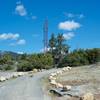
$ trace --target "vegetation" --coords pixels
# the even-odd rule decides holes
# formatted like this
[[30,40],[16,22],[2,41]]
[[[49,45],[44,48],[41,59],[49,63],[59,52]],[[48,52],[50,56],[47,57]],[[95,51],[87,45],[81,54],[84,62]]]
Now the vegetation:
[[83,65],[94,64],[98,62],[100,62],[100,48],[95,48],[93,49],[88,49],[84,50],[84,49],[75,50],[67,55],[66,55],[62,61],[59,65],[59,67],[68,66],[68,65],[71,66],[79,66]]
[[41,53],[39,54],[34,54],[30,55],[28,61],[32,64],[34,68],[43,69],[43,68],[48,69],[52,67],[53,59],[52,60],[52,55],[48,53],[46,54]]
[[53,63],[55,67],[58,67],[59,63],[61,62],[65,55],[67,55],[69,48],[69,46],[65,44],[65,40],[63,36],[63,34],[58,34],[58,35],[56,38],[53,33],[51,36],[51,40],[50,38],[49,43],[50,51],[49,51],[52,55],[54,63],[53,61]]
[[[26,54],[18,55],[17,59],[12,59],[11,61],[9,57],[9,59],[6,58],[5,60],[5,57],[0,57],[0,70],[12,70],[16,69],[18,71],[30,71],[34,69],[34,68],[41,69],[48,69],[54,67],[52,66],[53,62],[53,59],[51,54],[47,53],[48,54],[41,53],[39,54],[32,54],[28,55]],[[16,65],[17,69],[13,67],[15,67]],[[5,56],[5,55],[6,54],[2,55]]]
[[93,64],[97,62],[100,62],[100,48],[88,49],[84,49],[86,50],[82,49],[74,50],[73,51],[69,53],[69,47],[66,43],[65,38],[64,40],[63,34],[58,34],[56,37],[53,33],[49,41],[49,46],[50,50],[47,53],[43,54],[45,53],[31,54],[17,54],[17,56],[14,52],[13,54],[11,53],[5,53],[1,55],[0,56],[0,70],[9,70],[26,71],[30,71],[34,69],[34,68],[41,69],[49,69],[55,67],[64,67],[69,65],[70,66],[78,66],[90,64]]

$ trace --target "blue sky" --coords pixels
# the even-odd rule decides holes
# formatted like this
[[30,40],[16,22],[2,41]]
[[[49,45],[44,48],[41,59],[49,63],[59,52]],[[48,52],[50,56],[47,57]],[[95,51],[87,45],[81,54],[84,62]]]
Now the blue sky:
[[43,24],[46,17],[48,18],[49,28],[49,33],[48,31],[49,39],[51,34],[51,33],[55,33],[56,36],[59,33],[64,33],[64,36],[67,41],[67,43],[71,46],[71,50],[72,50],[76,48],[96,48],[96,47],[100,48],[100,1],[98,0],[0,0],[0,50],[5,50],[17,52],[24,52],[28,53],[39,52],[43,49]]

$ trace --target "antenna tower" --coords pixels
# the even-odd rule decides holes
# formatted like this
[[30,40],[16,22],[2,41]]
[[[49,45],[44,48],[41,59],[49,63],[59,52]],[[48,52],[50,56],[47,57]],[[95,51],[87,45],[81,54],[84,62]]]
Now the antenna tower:
[[48,50],[48,20],[46,19],[43,26],[43,34],[44,32],[43,37],[44,48],[44,52],[45,54]]

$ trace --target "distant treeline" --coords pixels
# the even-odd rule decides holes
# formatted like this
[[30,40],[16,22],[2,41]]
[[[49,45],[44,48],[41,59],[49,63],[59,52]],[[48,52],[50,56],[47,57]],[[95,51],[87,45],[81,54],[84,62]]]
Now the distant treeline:
[[64,67],[69,65],[70,66],[78,66],[92,64],[99,62],[100,62],[100,48],[86,49],[81,49],[75,50],[69,53],[69,48],[71,47],[67,45],[65,39],[64,40],[63,34],[57,34],[59,35],[55,37],[55,36],[56,35],[52,34],[50,39],[49,42],[49,51],[45,53],[31,54],[18,54],[10,52],[7,52],[2,54],[2,52],[1,51],[0,58],[0,70],[9,70],[26,71],[30,71],[34,69],[34,68],[41,69],[48,69],[58,67]]
[[15,57],[8,53],[3,55],[0,57],[0,70],[10,70],[25,71],[30,71],[34,69],[34,68],[41,69],[47,69],[52,68],[53,60],[52,55],[50,54],[45,54],[41,53],[37,54],[33,54],[27,55],[29,54],[24,54],[18,55]]
[[[42,69],[48,69],[52,68],[56,66],[57,67],[72,66],[74,67],[77,66],[92,64],[99,62],[100,62],[100,48],[96,48],[92,49],[88,49],[84,50],[84,49],[75,50],[72,52],[65,55],[64,55],[63,59],[59,62],[60,61],[57,59],[58,61],[54,62],[56,61],[54,60],[52,54],[50,53],[42,54],[44,53],[37,54],[33,54],[27,55],[29,54],[24,54],[18,55],[15,57],[8,53],[1,56],[0,59],[0,70],[10,70],[14,69],[12,70],[23,71],[29,71],[35,69],[33,68]],[[57,66],[55,65],[58,64]]]
[[98,62],[100,62],[100,48],[95,48],[93,49],[85,49],[87,50],[81,49],[75,50],[64,57],[60,64],[59,63],[59,67],[63,66],[62,67],[70,65],[68,66],[78,66],[85,65],[94,64]]

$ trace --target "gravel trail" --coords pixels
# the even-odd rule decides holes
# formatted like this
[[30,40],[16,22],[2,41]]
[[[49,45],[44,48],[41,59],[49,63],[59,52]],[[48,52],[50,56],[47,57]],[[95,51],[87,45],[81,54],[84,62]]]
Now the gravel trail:
[[42,87],[41,79],[46,76],[50,73],[56,70],[54,69],[46,71],[43,72],[40,72],[36,74],[32,77],[29,77],[28,75],[14,79],[6,81],[6,82],[0,84],[0,100],[51,100],[50,97],[45,95],[43,90]]

